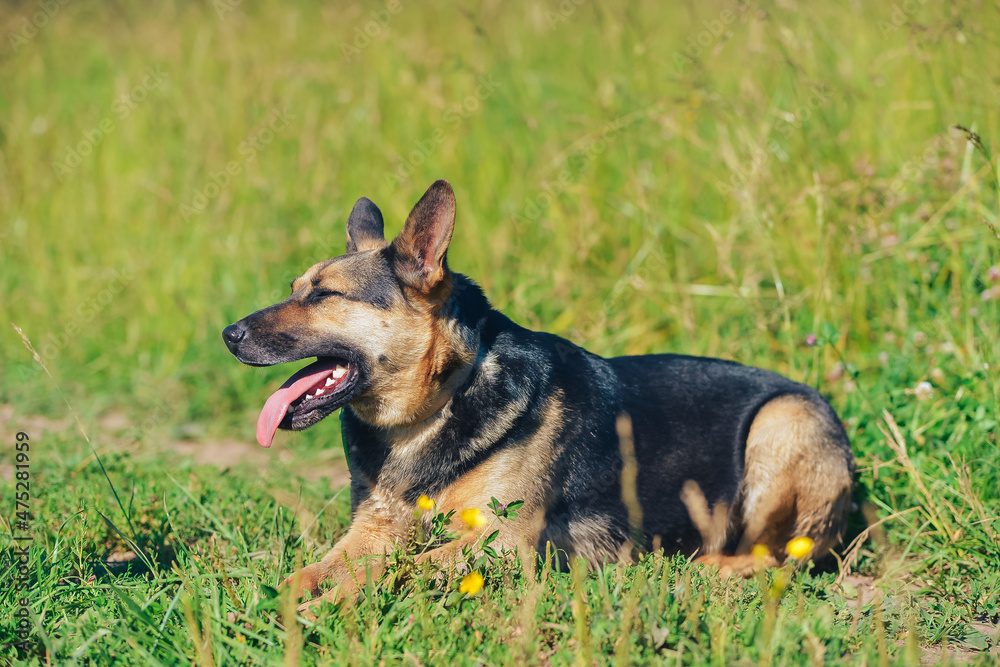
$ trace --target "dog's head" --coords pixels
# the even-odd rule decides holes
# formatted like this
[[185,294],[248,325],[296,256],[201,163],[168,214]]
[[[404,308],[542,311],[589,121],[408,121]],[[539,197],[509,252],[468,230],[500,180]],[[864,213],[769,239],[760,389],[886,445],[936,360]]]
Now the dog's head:
[[248,365],[266,366],[316,357],[316,361],[294,374],[267,400],[257,423],[257,439],[262,446],[269,447],[277,428],[302,431],[348,403],[363,420],[382,427],[417,422],[436,410],[435,397],[457,368],[468,363],[475,353],[450,337],[441,312],[452,290],[452,275],[447,266],[446,253],[454,227],[456,204],[450,183],[440,179],[429,188],[408,216],[404,228],[390,244],[384,237],[382,212],[366,197],[355,204],[348,220],[346,254],[316,264],[292,282],[290,297],[224,328],[223,339],[235,358]]

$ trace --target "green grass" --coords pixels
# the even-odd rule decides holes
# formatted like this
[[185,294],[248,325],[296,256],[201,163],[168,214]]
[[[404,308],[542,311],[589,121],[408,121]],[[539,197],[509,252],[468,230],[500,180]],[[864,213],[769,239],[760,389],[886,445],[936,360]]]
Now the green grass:
[[[577,2],[304,4],[66,2],[25,39],[24,25],[42,5],[26,1],[3,9],[0,75],[0,395],[4,529],[0,557],[0,660],[16,659],[9,635],[15,619],[14,433],[31,435],[32,546],[29,553],[33,646],[24,664],[435,664],[442,663],[913,664],[918,658],[995,664],[1000,616],[1000,455],[996,437],[1000,406],[1000,290],[988,270],[1000,262],[996,149],[1000,132],[1000,15],[990,3],[733,3]],[[515,558],[485,567],[485,592],[465,599],[453,572],[387,580],[312,629],[285,632],[269,591],[303,558],[314,561],[350,521],[347,492],[334,496],[344,464],[336,419],[279,440],[266,454],[252,446],[255,413],[289,369],[248,369],[233,361],[219,338],[223,326],[286,295],[288,281],[314,262],[342,252],[346,215],[359,195],[378,202],[393,234],[426,186],[441,176],[454,183],[460,210],[449,263],[478,280],[496,306],[524,325],[558,333],[604,355],[673,351],[718,356],[773,369],[821,388],[847,423],[859,469],[851,536],[883,518],[850,555],[851,577],[839,584],[837,567],[728,583],[681,560],[649,555],[638,565],[582,574],[525,571]],[[109,555],[139,551],[151,566],[107,564]],[[41,370],[8,322],[22,327],[53,377]],[[195,455],[227,441],[214,466]],[[375,17],[383,20],[367,46],[358,36]],[[956,123],[980,133],[982,150],[971,145]],[[252,459],[233,465],[227,453],[245,451]]]

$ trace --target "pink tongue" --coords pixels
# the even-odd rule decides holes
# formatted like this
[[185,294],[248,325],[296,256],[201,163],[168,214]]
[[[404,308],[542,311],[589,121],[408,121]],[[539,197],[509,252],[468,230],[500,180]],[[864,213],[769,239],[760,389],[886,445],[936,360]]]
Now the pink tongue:
[[289,378],[280,388],[268,398],[259,416],[256,428],[256,435],[258,443],[266,448],[271,446],[273,438],[291,403],[327,377],[337,366],[336,362],[326,361],[317,361],[302,369]]

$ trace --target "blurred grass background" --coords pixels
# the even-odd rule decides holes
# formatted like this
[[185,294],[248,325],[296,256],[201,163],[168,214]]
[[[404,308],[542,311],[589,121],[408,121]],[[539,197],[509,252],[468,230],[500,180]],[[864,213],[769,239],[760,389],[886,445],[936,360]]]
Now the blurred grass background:
[[[905,340],[915,325],[935,340],[952,340],[967,366],[986,361],[972,306],[976,301],[996,247],[978,215],[996,216],[988,177],[915,243],[907,243],[961,184],[966,144],[948,126],[976,125],[988,142],[997,122],[997,80],[981,66],[996,55],[997,14],[976,2],[926,6],[892,32],[893,8],[784,3],[753,8],[723,2],[663,8],[654,4],[494,3],[460,6],[402,3],[394,15],[383,4],[227,5],[168,2],[154,6],[69,2],[15,54],[10,43],[2,62],[2,316],[22,325],[75,405],[96,410],[119,406],[139,414],[167,401],[176,417],[252,432],[245,415],[288,370],[251,371],[234,363],[219,340],[222,326],[283,296],[288,282],[317,259],[342,253],[344,223],[354,199],[368,195],[384,209],[392,232],[431,180],[447,176],[457,188],[460,211],[451,264],[479,280],[496,305],[521,323],[564,335],[603,354],[679,351],[728,357],[803,377],[813,358],[800,342],[823,321],[836,326],[859,368],[871,364],[891,333]],[[59,406],[13,330],[4,330],[2,399],[30,411]],[[231,160],[243,168],[199,213],[193,207]],[[288,127],[262,136],[273,109],[286,110]],[[82,142],[94,148],[65,174],[59,167]],[[27,2],[7,12],[10,32],[35,7]],[[132,278],[104,305],[115,271]],[[90,142],[103,119],[115,129]],[[148,67],[163,75],[144,90]],[[245,149],[256,137],[261,147],[249,161]],[[701,56],[680,60],[699,39]]]
[[[858,501],[870,495],[880,517],[915,506],[939,522],[930,528],[917,519],[889,531],[888,541],[911,546],[937,568],[938,589],[966,596],[968,577],[1000,571],[991,523],[984,522],[956,559],[956,533],[976,500],[990,517],[1000,510],[996,424],[1000,403],[998,309],[997,175],[994,151],[1000,126],[1000,15],[996,2],[906,3],[707,2],[675,4],[578,1],[289,3],[207,2],[70,2],[5,4],[0,15],[0,304],[0,401],[18,415],[66,416],[68,401],[88,425],[113,412],[141,424],[139,451],[150,456],[178,438],[252,440],[256,413],[290,368],[248,369],[231,358],[219,336],[224,325],[286,296],[289,281],[316,261],[343,252],[345,217],[358,196],[373,198],[394,234],[421,193],[437,177],[451,180],[460,206],[449,264],[479,281],[495,305],[521,324],[563,335],[601,354],[677,352],[718,356],[769,368],[820,387],[847,421],[861,469]],[[338,423],[329,421],[301,434],[279,435],[276,448],[307,460],[321,450],[340,450]],[[886,408],[899,422],[931,493],[925,495],[876,426]],[[960,485],[963,460],[973,471],[949,520],[930,507]],[[68,426],[61,440],[74,466],[90,456]],[[55,379],[50,382],[7,321],[22,327]],[[955,124],[975,129],[984,144],[978,151]],[[54,501],[61,511],[108,499]],[[968,617],[991,613],[969,602]]]

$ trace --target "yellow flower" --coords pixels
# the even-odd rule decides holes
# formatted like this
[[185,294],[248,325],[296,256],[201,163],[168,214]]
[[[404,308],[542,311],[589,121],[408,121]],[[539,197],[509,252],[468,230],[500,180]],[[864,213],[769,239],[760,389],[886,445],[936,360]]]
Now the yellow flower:
[[771,556],[771,554],[767,546],[760,544],[755,544],[752,548],[751,553],[755,560],[761,561],[765,560]]
[[789,541],[786,546],[786,551],[791,558],[801,560],[808,556],[814,547],[814,541],[808,537],[798,537]]
[[489,523],[487,517],[482,513],[480,509],[476,507],[472,507],[461,511],[460,516],[461,520],[471,528],[480,528],[485,526]]
[[484,582],[482,575],[474,571],[464,577],[460,585],[459,592],[471,595],[475,595],[483,588]]
[[430,499],[427,495],[421,495],[417,500],[417,507],[422,510],[427,511],[434,509],[434,501]]

